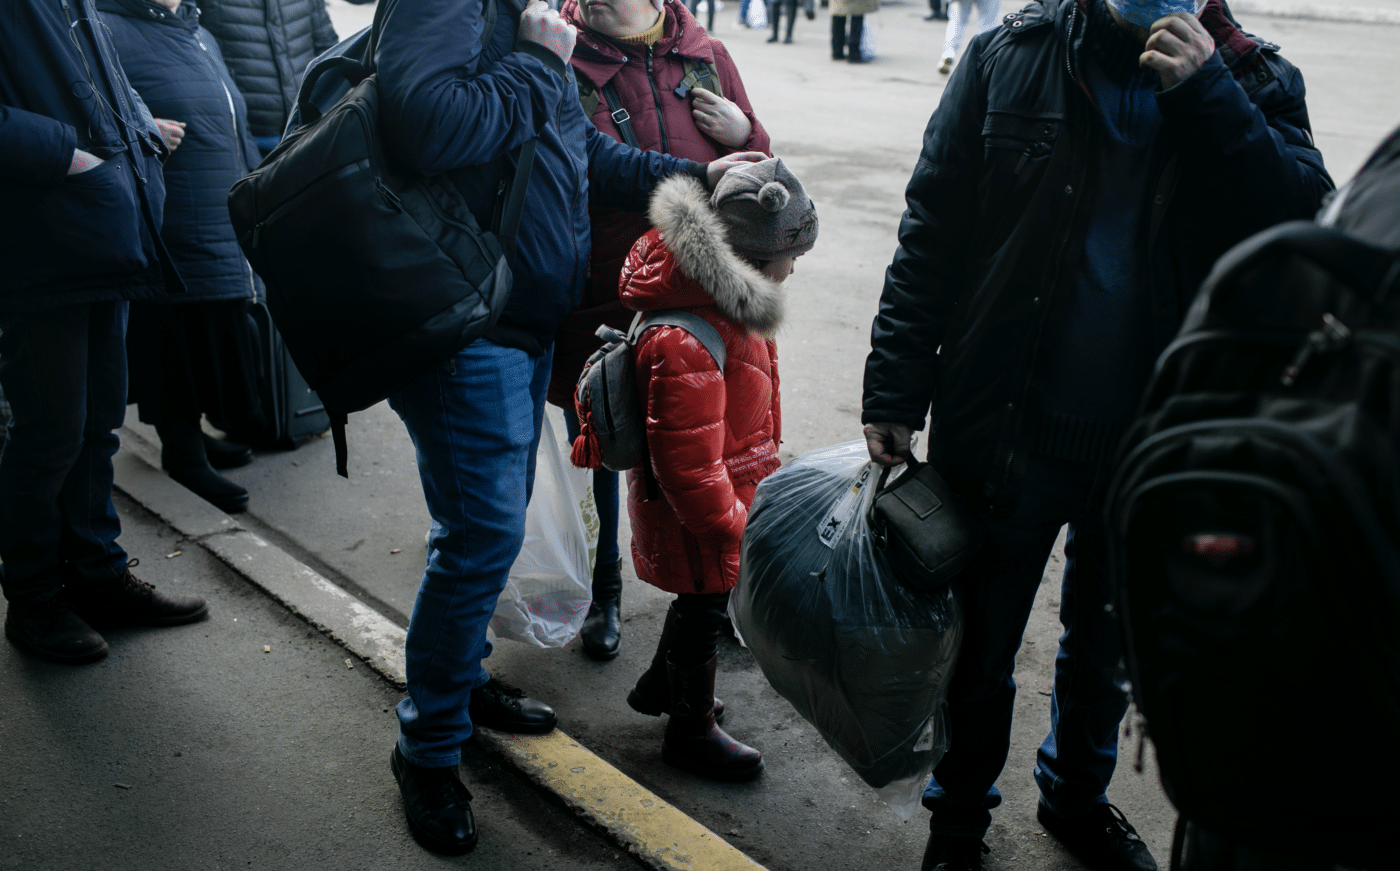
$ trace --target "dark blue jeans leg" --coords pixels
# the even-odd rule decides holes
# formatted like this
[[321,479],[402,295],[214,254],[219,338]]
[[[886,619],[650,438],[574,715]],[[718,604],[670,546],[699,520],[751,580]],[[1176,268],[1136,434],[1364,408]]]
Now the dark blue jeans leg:
[[[594,496],[600,522],[599,536],[595,561],[596,565],[603,566],[619,562],[621,558],[619,539],[619,515],[620,511],[619,492],[619,473],[601,468],[593,471],[592,480]],[[577,438],[580,428],[576,416],[572,410],[566,410],[564,416],[569,439]]]
[[522,351],[479,340],[390,397],[390,404],[404,421],[415,446],[422,485],[433,523],[426,569],[410,621],[406,646],[408,697],[397,706],[400,729],[399,748],[413,764],[448,767],[460,761],[460,745],[473,733],[467,707],[471,691],[489,679],[481,662],[492,653],[486,629],[523,540],[526,508],[532,485],[552,354],[532,357]]
[[126,390],[125,338],[127,303],[107,302],[29,313],[6,314],[0,322],[0,382],[12,410],[6,446],[0,457],[0,561],[5,562],[5,595],[12,600],[44,598],[53,593],[60,566],[68,562],[91,580],[120,577],[127,556],[116,542],[121,526],[112,502],[112,459],[120,444],[114,431],[124,421]]
[[1106,790],[1116,767],[1119,725],[1128,707],[1128,688],[1124,669],[1121,630],[1115,615],[1105,607],[1112,601],[1105,532],[1100,512],[1094,509],[1070,526],[1066,547],[1066,566],[1062,583],[1060,616],[1064,630],[1059,641],[1051,703],[1051,729],[1038,751],[1034,775],[1043,800],[1052,811],[1063,816],[1075,816],[1090,811],[1095,803],[1107,801]]
[[965,636],[949,691],[950,747],[926,787],[923,803],[931,810],[930,832],[946,836],[983,837],[1001,797],[995,785],[1008,757],[1016,685],[1013,676],[1016,655],[1050,554],[1062,525],[1084,517],[1093,496],[1098,468],[1091,464],[1067,463],[1031,456],[1019,506],[1010,518],[988,520],[987,544],[958,580],[964,591]]

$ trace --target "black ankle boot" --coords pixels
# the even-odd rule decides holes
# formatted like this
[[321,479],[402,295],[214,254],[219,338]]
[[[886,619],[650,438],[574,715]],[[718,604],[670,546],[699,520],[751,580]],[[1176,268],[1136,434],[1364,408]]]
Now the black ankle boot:
[[[637,712],[650,716],[670,715],[672,701],[670,680],[667,667],[667,656],[671,649],[675,614],[674,608],[668,608],[659,641],[651,665],[638,680],[636,686],[629,693],[627,699],[628,705]],[[724,721],[725,703],[716,697],[713,705],[716,723]]]
[[671,682],[672,712],[666,726],[662,756],[665,763],[700,776],[721,781],[744,781],[759,776],[765,767],[760,751],[735,740],[717,725],[714,714],[714,682],[717,657],[698,665],[686,665],[668,661],[668,672]]
[[172,479],[227,513],[237,513],[246,509],[249,498],[246,490],[217,473],[210,464],[203,440],[203,434],[197,420],[157,424],[156,429],[162,443],[161,464]]
[[223,470],[241,467],[250,464],[254,458],[250,447],[240,444],[215,438],[207,434],[201,434],[209,464],[216,470]]
[[584,651],[591,658],[601,661],[610,661],[618,655],[620,648],[620,602],[622,586],[621,568],[619,562],[595,568],[592,586],[592,601],[580,633]]

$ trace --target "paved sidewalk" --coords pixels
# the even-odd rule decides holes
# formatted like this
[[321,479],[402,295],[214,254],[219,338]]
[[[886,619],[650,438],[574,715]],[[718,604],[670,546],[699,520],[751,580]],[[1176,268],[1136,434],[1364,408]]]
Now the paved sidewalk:
[[470,741],[461,774],[474,794],[481,843],[471,855],[451,859],[428,854],[411,839],[387,762],[397,728],[392,709],[402,694],[359,660],[239,577],[204,549],[120,494],[124,545],[142,560],[137,573],[162,589],[206,597],[212,615],[202,623],[160,630],[119,630],[106,633],[112,651],[100,663],[75,667],[41,663],[0,641],[0,869],[31,871],[98,868],[108,871],[193,871],[197,869],[357,869],[470,867],[519,871],[638,869],[628,853],[526,784],[497,758]]

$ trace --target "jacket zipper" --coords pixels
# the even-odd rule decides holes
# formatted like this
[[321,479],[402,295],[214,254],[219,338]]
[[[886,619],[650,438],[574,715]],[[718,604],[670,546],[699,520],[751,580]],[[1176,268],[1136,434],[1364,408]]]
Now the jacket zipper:
[[670,154],[667,130],[665,120],[663,104],[655,79],[653,59],[654,55],[654,47],[648,45],[646,59],[646,69],[648,81],[652,91],[656,108],[661,140],[661,151],[666,154]]
[[[209,69],[224,91],[230,115],[232,135],[235,145],[235,151],[238,162],[236,168],[241,176],[247,174],[246,166],[247,160],[237,122],[236,107],[226,84],[208,55],[208,50],[196,32],[192,34],[196,43],[201,50],[201,55]],[[255,279],[250,266],[245,258],[240,257],[242,273],[248,282],[250,300],[256,301],[257,296]]]

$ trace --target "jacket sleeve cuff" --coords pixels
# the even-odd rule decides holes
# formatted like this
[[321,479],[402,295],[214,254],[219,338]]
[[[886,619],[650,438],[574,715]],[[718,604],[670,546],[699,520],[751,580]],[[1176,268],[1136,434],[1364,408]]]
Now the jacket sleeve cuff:
[[700,163],[693,161],[686,161],[687,165],[684,171],[691,176],[697,179],[708,188],[708,163]]
[[561,77],[567,77],[567,65],[552,51],[540,44],[527,39],[517,39],[514,46],[514,50],[528,54],[538,59]]
[[77,145],[76,131],[71,125],[46,116],[10,107],[0,106],[0,139],[0,174],[27,183],[54,186],[62,184],[71,165],[74,151]]

